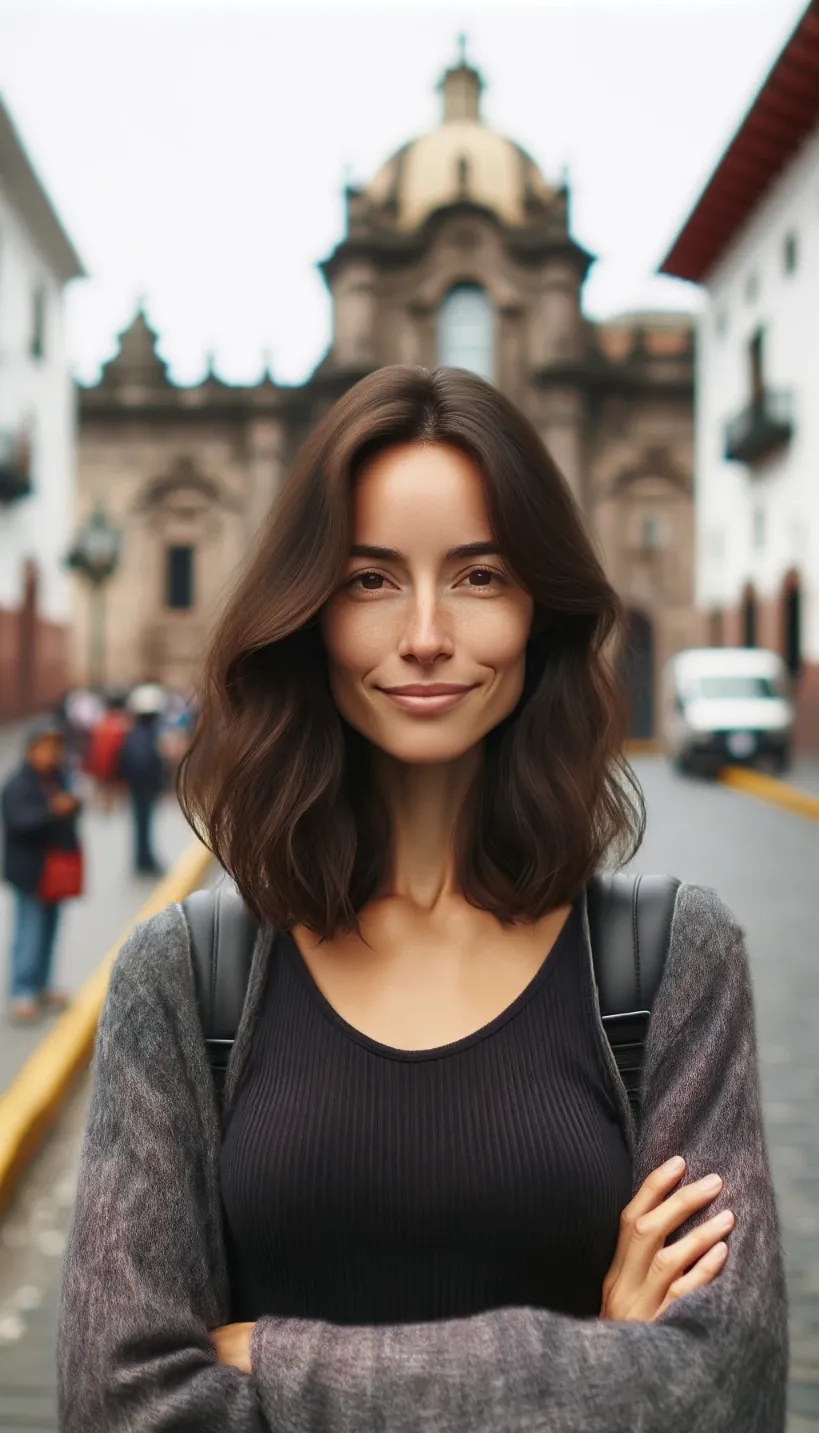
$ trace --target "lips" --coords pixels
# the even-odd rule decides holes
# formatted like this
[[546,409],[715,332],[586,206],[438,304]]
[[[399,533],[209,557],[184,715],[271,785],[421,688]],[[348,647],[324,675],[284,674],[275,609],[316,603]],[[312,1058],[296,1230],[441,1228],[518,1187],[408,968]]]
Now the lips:
[[455,706],[475,689],[475,685],[467,685],[444,683],[424,683],[422,684],[410,684],[401,687],[380,689],[394,704],[409,712],[422,716],[432,716],[440,712],[446,711]]
[[458,684],[446,684],[442,683],[432,684],[424,683],[388,688],[382,688],[387,694],[395,696],[426,697],[446,696],[463,693],[472,689],[472,685]]

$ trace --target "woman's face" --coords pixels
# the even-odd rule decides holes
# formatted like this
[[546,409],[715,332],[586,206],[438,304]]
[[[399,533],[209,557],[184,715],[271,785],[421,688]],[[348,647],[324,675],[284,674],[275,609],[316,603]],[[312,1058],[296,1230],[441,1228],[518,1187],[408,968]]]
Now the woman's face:
[[354,491],[353,544],[344,581],[323,612],[322,627],[333,697],[343,717],[372,743],[405,764],[452,762],[475,745],[514,709],[523,690],[526,646],[533,614],[533,601],[518,585],[494,544],[478,471],[469,458],[449,445],[415,443],[395,446],[380,453],[361,472]]

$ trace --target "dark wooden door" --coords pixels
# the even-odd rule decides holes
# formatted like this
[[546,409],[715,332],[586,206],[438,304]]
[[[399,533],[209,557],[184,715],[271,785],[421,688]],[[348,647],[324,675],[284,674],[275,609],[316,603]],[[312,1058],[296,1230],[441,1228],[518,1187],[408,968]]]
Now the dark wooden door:
[[20,712],[26,714],[34,710],[39,694],[36,689],[38,668],[37,639],[38,573],[33,561],[27,560],[24,567],[23,588],[23,600],[19,611],[18,628],[19,637],[18,654],[18,673],[19,695],[18,704]]
[[795,679],[799,676],[802,662],[802,626],[801,589],[798,575],[791,573],[786,580],[783,598],[783,617],[784,657],[790,676]]
[[629,709],[629,737],[642,739],[653,737],[655,725],[654,701],[655,689],[655,653],[653,628],[650,618],[642,612],[632,611],[627,614],[627,629],[621,664],[621,681],[627,697]]

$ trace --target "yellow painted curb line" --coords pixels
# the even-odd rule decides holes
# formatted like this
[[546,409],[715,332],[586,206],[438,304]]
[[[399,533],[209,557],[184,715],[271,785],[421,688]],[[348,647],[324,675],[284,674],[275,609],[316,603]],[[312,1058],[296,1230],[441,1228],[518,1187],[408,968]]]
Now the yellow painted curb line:
[[819,821],[819,798],[801,791],[785,782],[753,770],[742,768],[723,768],[719,774],[719,780],[723,784],[808,819]]
[[92,1056],[98,1021],[107,988],[111,966],[120,947],[135,925],[155,914],[168,904],[182,900],[200,886],[213,860],[211,853],[196,840],[186,851],[165,879],[159,884],[121,938],[108,953],[97,970],[80,989],[69,1007],[34,1051],[13,1081],[0,1096],[0,1213],[8,1199],[16,1182],[30,1161],[55,1118],[76,1076]]

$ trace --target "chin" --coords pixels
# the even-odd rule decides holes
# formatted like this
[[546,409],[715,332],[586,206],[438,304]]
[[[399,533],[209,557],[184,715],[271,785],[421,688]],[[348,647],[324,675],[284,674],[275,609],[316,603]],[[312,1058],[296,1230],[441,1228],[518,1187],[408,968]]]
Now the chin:
[[378,747],[395,760],[407,765],[429,765],[446,764],[456,761],[480,743],[485,733],[481,732],[457,735],[439,730],[418,731],[408,733],[374,736],[370,738]]

